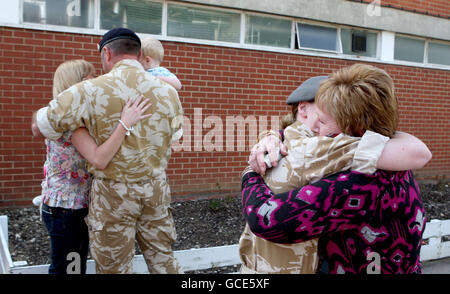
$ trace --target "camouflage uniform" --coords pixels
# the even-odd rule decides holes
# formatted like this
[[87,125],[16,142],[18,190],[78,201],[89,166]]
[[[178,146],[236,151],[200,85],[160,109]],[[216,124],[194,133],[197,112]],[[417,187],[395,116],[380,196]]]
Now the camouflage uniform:
[[[305,125],[297,121],[285,129],[284,133],[285,139],[284,143],[288,150],[287,156],[281,159],[277,167],[269,170],[263,178],[269,188],[276,194],[283,193],[316,181],[328,175],[344,170],[350,169],[369,174],[376,171],[376,164],[384,148],[385,144],[389,138],[367,130],[362,138],[353,137],[342,134],[335,137],[314,136],[313,132]],[[293,244],[277,244],[255,236],[246,225],[239,243],[239,252],[242,263],[241,273],[296,273],[300,274],[315,273],[317,269],[318,261],[317,249],[318,239],[313,239],[305,242]]]
[[151,117],[136,124],[131,135],[126,136],[120,148],[107,167],[103,170],[98,170],[88,163],[88,169],[95,177],[91,188],[89,213],[87,219],[91,244],[91,254],[96,262],[97,273],[132,273],[131,262],[134,255],[134,244],[136,236],[151,273],[181,273],[181,268],[171,251],[171,244],[175,241],[176,235],[170,207],[170,191],[165,172],[171,153],[171,142],[180,138],[182,134],[181,125],[183,112],[177,92],[170,86],[146,72],[138,61],[126,59],[118,62],[110,72],[102,76],[76,84],[51,101],[48,107],[40,109],[37,114],[37,121],[41,133],[48,138],[56,139],[66,130],[74,130],[80,127],[86,127],[98,145],[102,144],[111,134],[117,125],[123,108],[129,99],[135,99],[140,95],[150,99],[151,107],[147,112],[153,113]]

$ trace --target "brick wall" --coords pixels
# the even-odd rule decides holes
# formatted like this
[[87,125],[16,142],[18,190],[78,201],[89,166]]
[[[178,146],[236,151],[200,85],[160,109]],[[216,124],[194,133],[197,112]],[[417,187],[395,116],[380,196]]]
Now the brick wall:
[[[389,7],[408,11],[426,14],[439,17],[446,18],[450,18],[450,1],[446,0],[385,0],[380,1],[382,7]],[[374,0],[349,0],[349,1],[370,3],[374,2]]]
[[[326,74],[354,62],[344,60],[219,47],[171,42],[164,42],[166,56],[163,64],[178,75],[184,86],[179,93],[190,126],[184,133],[192,142],[183,141],[184,149],[173,153],[168,170],[168,174],[174,197],[189,199],[214,195],[235,194],[239,189],[239,174],[245,166],[249,152],[249,139],[256,139],[250,135],[271,124],[271,117],[283,116],[288,110],[284,100],[300,83],[310,76]],[[32,112],[47,104],[51,97],[52,75],[57,66],[65,60],[83,58],[95,64],[99,75],[101,71],[99,53],[95,48],[100,36],[94,36],[0,27],[0,208],[31,205],[30,199],[39,194],[45,153],[43,140],[31,137],[30,120]],[[394,78],[400,103],[400,130],[414,134],[425,142],[433,153],[433,159],[424,169],[415,172],[419,178],[442,177],[450,174],[450,122],[447,111],[450,107],[450,71],[381,64],[373,64],[388,71]],[[236,128],[242,129],[226,122],[239,117],[249,120],[254,117],[257,124],[246,129],[244,138],[237,134]],[[213,128],[222,131],[223,149],[211,150],[209,145],[203,144],[202,139],[207,141]],[[223,122],[222,129],[209,122]],[[231,139],[235,142],[227,147],[226,142]],[[198,133],[197,128],[203,124],[203,130]]]

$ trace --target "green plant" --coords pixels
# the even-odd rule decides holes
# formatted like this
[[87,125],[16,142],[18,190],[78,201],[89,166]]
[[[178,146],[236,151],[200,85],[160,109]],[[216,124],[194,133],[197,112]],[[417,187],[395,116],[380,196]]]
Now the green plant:
[[214,211],[218,211],[220,208],[221,204],[221,200],[219,199],[210,199],[209,202],[209,208]]

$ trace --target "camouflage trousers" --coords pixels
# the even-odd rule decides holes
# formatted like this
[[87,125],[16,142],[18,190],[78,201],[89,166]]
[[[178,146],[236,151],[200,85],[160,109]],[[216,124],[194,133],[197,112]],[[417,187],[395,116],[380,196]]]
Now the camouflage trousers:
[[314,274],[317,270],[319,258],[317,253],[318,239],[309,240],[301,243],[291,244],[279,244],[268,241],[253,234],[247,224],[241,236],[239,242],[239,253],[242,264],[241,269],[241,274]]
[[89,230],[91,256],[96,261],[96,273],[132,273],[132,264],[135,248],[136,239],[146,261],[149,273],[182,273],[181,267],[173,254],[171,247],[176,238],[175,228],[170,205],[170,189],[165,175],[145,183],[124,183],[108,180],[94,179],[91,186],[89,212],[86,219]]

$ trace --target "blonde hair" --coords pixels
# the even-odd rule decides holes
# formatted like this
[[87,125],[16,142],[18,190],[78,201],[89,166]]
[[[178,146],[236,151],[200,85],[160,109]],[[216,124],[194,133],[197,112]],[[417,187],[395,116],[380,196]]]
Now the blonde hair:
[[362,132],[369,130],[379,133],[385,136],[392,137],[395,132],[398,121],[398,105],[397,98],[394,92],[393,80],[384,70],[370,65],[362,64],[356,64],[339,70],[329,76],[329,78],[322,83],[316,95],[315,101],[320,109],[332,116],[343,133],[353,136],[361,136]]
[[142,56],[144,57],[148,56],[160,63],[163,61],[164,54],[164,50],[163,46],[160,41],[152,37],[146,37],[141,40],[141,46]]
[[58,66],[54,74],[53,83],[53,96],[56,97],[60,93],[72,86],[80,82],[92,73],[96,71],[93,65],[85,60],[80,59],[78,60],[71,60],[64,62]]

